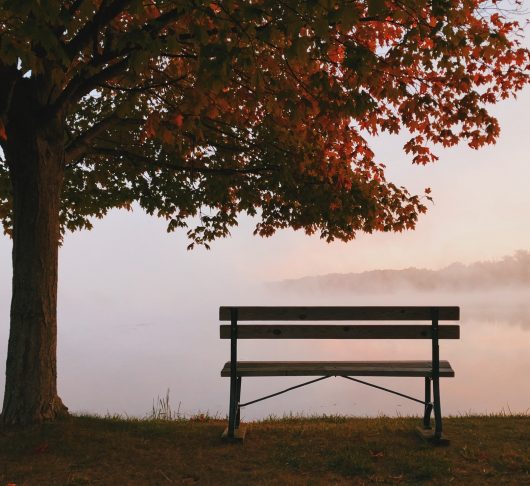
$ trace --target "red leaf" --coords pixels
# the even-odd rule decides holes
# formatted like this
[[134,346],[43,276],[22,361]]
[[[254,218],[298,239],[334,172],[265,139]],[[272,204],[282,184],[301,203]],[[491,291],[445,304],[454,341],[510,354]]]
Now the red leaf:
[[0,119],[0,139],[5,141],[7,140],[7,136],[6,132],[5,127],[2,121]]
[[221,12],[221,8],[216,3],[212,2],[211,4],[210,2],[210,8],[215,12],[213,13],[219,14]]
[[180,129],[183,125],[184,118],[182,114],[178,114],[173,117],[173,121]]
[[344,59],[345,55],[345,48],[343,44],[334,44],[329,48],[328,53],[329,59],[333,62],[337,63],[341,63]]

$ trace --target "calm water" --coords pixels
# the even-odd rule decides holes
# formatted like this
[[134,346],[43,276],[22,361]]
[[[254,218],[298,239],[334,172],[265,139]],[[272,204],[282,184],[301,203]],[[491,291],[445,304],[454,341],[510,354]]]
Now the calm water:
[[[336,293],[330,295],[320,292],[279,292],[272,286],[242,284],[238,286],[228,282],[194,282],[176,289],[161,289],[158,298],[146,308],[141,299],[93,294],[88,297],[62,290],[59,334],[59,384],[61,396],[71,410],[144,416],[151,408],[153,399],[169,390],[171,406],[185,414],[204,412],[225,416],[227,408],[229,380],[218,376],[222,365],[229,357],[229,341],[219,339],[218,305],[461,305],[461,340],[441,341],[441,357],[450,361],[456,372],[456,378],[442,379],[442,405],[444,415],[473,412],[528,411],[530,407],[530,352],[530,308],[527,289],[464,295],[436,294],[351,295]],[[333,378],[244,409],[244,418],[252,419],[289,413],[318,414],[389,415],[421,413],[420,406],[407,400],[339,378]],[[380,359],[430,359],[430,341],[243,341],[239,349],[240,359],[351,360]],[[242,399],[246,401],[304,381],[304,377],[288,378],[253,378],[244,381]],[[418,378],[391,379],[371,378],[373,382],[422,398],[423,380]],[[2,326],[0,338],[4,344],[7,339],[7,326]],[[5,360],[5,346],[0,353],[2,367]],[[0,384],[3,388],[3,367]]]

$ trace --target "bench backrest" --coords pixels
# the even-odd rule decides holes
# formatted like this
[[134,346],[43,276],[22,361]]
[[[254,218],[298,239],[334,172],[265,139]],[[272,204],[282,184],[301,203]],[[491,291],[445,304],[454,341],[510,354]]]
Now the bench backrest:
[[[459,325],[437,325],[440,320],[459,320],[459,307],[381,306],[383,307],[220,307],[219,315],[220,321],[230,321],[231,325],[220,325],[220,339],[387,339],[460,339]],[[240,321],[405,321],[431,321],[430,325],[407,324],[373,325],[331,325],[313,324],[309,325],[285,324],[263,324],[239,325]]]

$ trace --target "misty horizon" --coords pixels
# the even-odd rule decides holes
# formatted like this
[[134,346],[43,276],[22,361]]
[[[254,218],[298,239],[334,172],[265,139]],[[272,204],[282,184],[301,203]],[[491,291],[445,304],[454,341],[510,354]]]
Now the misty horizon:
[[515,287],[530,287],[530,250],[517,250],[511,255],[507,255],[498,260],[478,261],[468,264],[454,262],[440,269],[417,268],[413,266],[401,269],[377,269],[360,272],[329,273],[320,275],[310,275],[302,277],[269,282],[272,287],[277,286],[285,288],[311,289],[313,287],[321,291],[343,290],[352,290],[363,293],[383,293],[404,290],[404,286],[414,290],[427,292],[437,290],[444,290],[472,292],[496,289],[507,289]]

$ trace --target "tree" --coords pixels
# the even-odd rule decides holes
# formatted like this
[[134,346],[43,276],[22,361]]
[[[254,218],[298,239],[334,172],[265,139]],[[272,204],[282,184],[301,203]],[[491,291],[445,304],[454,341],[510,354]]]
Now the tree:
[[5,390],[2,419],[5,424],[27,423],[53,419],[66,411],[56,390],[56,309],[58,248],[64,231],[91,227],[91,217],[102,218],[109,209],[138,204],[149,213],[168,219],[168,230],[187,227],[192,247],[226,235],[241,211],[261,217],[254,232],[265,237],[284,227],[319,233],[326,239],[352,240],[357,232],[396,231],[414,228],[428,195],[413,195],[385,179],[384,166],[375,161],[366,136],[406,129],[412,134],[404,148],[419,165],[435,160],[431,145],[453,146],[462,140],[474,148],[493,143],[500,132],[498,124],[485,107],[518,92],[528,80],[529,53],[519,45],[520,26],[493,0],[350,0],[324,1],[220,0],[213,2],[198,0],[0,0],[0,142],[5,158],[0,159],[0,215],[6,232],[13,237],[13,284]]

